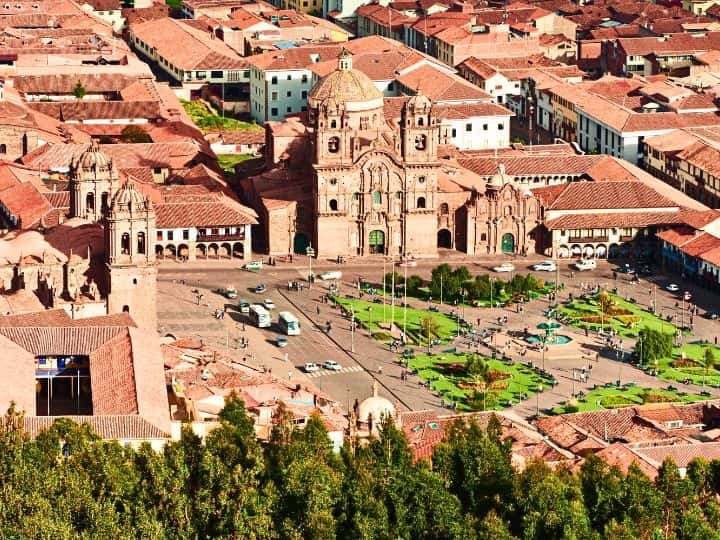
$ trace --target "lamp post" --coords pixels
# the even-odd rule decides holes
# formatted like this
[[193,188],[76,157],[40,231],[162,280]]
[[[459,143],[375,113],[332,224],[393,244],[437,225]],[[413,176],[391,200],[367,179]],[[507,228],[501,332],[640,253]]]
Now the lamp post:
[[354,312],[354,308],[351,304],[350,308],[351,310],[351,352],[354,353],[355,351],[354,342],[355,320]]
[[546,338],[544,335],[542,338],[541,336],[542,355],[541,359],[542,365],[542,370],[544,373],[545,369],[545,356],[546,342]]
[[541,394],[543,388],[541,384],[538,384],[536,396],[536,418],[539,418],[539,400],[540,392]]
[[403,343],[405,340],[407,325],[407,264],[404,267],[404,291],[403,314]]
[[315,251],[310,244],[306,249],[306,254],[308,258],[309,268],[308,283],[312,283],[313,276],[312,271],[312,259],[315,255]]

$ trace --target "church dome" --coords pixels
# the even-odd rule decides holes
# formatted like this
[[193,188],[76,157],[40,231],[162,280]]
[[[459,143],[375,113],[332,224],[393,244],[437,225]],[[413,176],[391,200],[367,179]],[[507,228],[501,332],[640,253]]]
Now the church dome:
[[373,382],[373,395],[367,398],[360,403],[358,409],[358,421],[362,423],[367,423],[371,417],[373,422],[376,426],[386,416],[394,417],[395,411],[395,406],[387,399],[377,395],[377,381]]
[[338,58],[338,68],[334,71],[317,82],[308,95],[308,102],[311,107],[317,107],[326,100],[331,99],[345,106],[347,111],[361,111],[383,107],[383,95],[375,86],[371,79],[367,75],[360,71],[352,68],[352,54],[344,48]]
[[84,151],[79,157],[77,161],[77,167],[86,170],[105,170],[111,168],[110,161],[106,154],[101,151],[98,144],[94,141],[87,150]]
[[134,187],[132,183],[126,182],[115,194],[112,201],[112,206],[113,210],[126,209],[144,209],[146,200],[144,196]]

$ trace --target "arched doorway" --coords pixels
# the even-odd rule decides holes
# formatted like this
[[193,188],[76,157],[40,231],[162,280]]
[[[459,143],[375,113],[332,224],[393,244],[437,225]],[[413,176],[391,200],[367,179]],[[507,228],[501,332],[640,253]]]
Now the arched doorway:
[[155,251],[156,257],[160,257],[164,258],[164,247],[161,245],[156,245],[155,247]]
[[244,251],[244,247],[243,243],[236,243],[234,244],[233,245],[233,256],[239,258],[243,259],[245,254]]
[[309,245],[309,241],[307,235],[301,232],[295,234],[293,245],[293,249],[294,253],[299,254],[305,255]]
[[506,233],[502,236],[501,247],[503,253],[515,253],[515,240],[513,234],[509,233]]
[[381,254],[385,253],[385,235],[384,231],[380,230],[375,230],[370,232],[369,236],[369,240],[368,244],[370,249],[370,253],[377,254]]
[[189,258],[189,248],[186,244],[182,244],[178,247],[178,251],[177,254],[181,259],[186,260]]
[[207,253],[206,246],[203,244],[197,244],[196,247],[195,254],[196,258],[207,258]]
[[437,248],[452,248],[452,236],[451,232],[447,229],[440,229],[437,234]]
[[558,257],[562,258],[566,258],[570,256],[570,252],[569,248],[565,245],[561,245],[558,249]]

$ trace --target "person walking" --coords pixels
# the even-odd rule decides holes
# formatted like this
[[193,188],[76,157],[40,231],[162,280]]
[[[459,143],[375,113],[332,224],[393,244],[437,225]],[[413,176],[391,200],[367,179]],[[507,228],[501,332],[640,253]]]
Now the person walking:
[[377,371],[380,376],[382,373],[382,367],[383,366],[379,365]]

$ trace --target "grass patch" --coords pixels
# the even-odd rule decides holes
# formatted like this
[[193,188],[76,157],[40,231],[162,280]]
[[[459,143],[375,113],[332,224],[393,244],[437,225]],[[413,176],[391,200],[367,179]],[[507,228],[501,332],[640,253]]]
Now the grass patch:
[[201,100],[189,101],[181,100],[182,105],[192,120],[201,130],[206,131],[216,130],[220,129],[225,130],[241,130],[262,129],[256,123],[243,121],[227,116],[223,118],[214,108],[207,103]]
[[[462,372],[450,369],[453,365],[466,363],[466,355],[450,354],[427,355],[423,353],[408,360],[408,367],[416,371],[422,380],[429,383],[431,389],[438,393],[444,401],[456,403],[458,410],[467,411],[482,409],[482,399],[479,407],[473,406],[467,398],[473,394],[474,390],[460,387],[465,383],[470,383],[470,379]],[[552,381],[549,377],[544,377],[525,365],[499,360],[485,359],[491,371],[501,375],[496,382],[491,383],[485,397],[484,404],[486,410],[501,410],[509,406],[509,401],[516,403],[535,394],[539,384],[544,388],[550,387]],[[448,369],[443,368],[446,364]]]
[[[383,332],[388,332],[388,327],[380,327],[382,323],[390,324],[392,311],[391,306],[386,304],[378,304],[358,299],[336,298],[337,302],[349,313],[351,305],[355,312],[355,318],[366,328],[374,333]],[[438,331],[435,337],[445,342],[449,341],[457,333],[457,322],[445,314],[411,308],[407,308],[407,333],[410,342],[418,344],[426,344],[426,337],[421,334],[420,319],[429,316],[435,319],[438,325]],[[396,305],[394,312],[394,321],[397,326],[402,329],[403,323],[403,308]]]
[[165,0],[165,4],[171,7],[177,8],[181,8],[182,6],[182,0]]
[[[704,384],[711,387],[720,388],[720,370],[714,369],[705,370],[702,363],[706,345],[697,343],[689,343],[678,347],[674,347],[670,358],[666,357],[658,360],[657,365],[658,377],[664,380],[681,383],[688,379],[695,385],[702,385],[704,380]],[[716,359],[720,359],[720,348],[711,345],[707,345],[714,351]],[[681,356],[684,351],[686,361],[682,363]],[[654,362],[650,367],[655,368]]]
[[614,302],[613,308],[619,313],[615,315],[608,314],[602,315],[600,307],[595,297],[588,297],[584,300],[578,299],[559,307],[559,315],[565,319],[565,323],[583,330],[586,326],[592,331],[596,331],[603,327],[607,332],[611,327],[623,337],[637,337],[639,330],[643,327],[648,327],[658,331],[663,331],[667,333],[676,333],[678,329],[674,324],[663,320],[659,317],[647,311],[638,305],[627,301],[614,294],[609,294]]
[[231,176],[235,174],[235,165],[239,163],[253,159],[257,157],[249,154],[221,154],[217,156],[218,160],[218,163],[223,170],[226,174]]
[[639,405],[650,403],[664,403],[668,402],[687,403],[710,399],[710,397],[694,394],[687,394],[672,390],[664,389],[653,389],[642,387],[613,387],[611,388],[598,388],[589,392],[580,398],[576,399],[574,403],[569,403],[552,411],[553,414],[564,414],[570,412],[583,412]]

